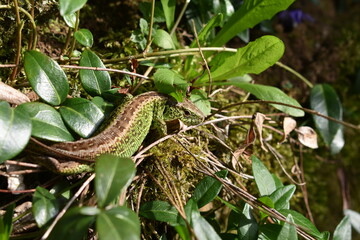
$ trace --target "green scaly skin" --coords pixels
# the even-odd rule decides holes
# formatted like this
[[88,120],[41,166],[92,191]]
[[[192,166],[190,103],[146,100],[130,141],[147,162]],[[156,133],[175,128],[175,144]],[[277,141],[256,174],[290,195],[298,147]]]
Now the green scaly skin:
[[[187,125],[195,125],[201,123],[204,118],[203,114],[191,101],[187,100],[181,103],[177,102],[170,97],[156,92],[147,92],[133,98],[113,111],[109,121],[105,122],[102,132],[91,138],[70,142],[57,143],[50,146],[45,145],[33,138],[30,146],[41,145],[41,154],[37,153],[37,156],[32,157],[33,161],[37,162],[55,172],[63,174],[72,174],[84,172],[93,171],[92,164],[84,164],[83,161],[93,161],[98,156],[105,153],[111,153],[121,157],[131,157],[138,149],[149,132],[152,127],[159,129],[162,133],[166,133],[166,123],[164,122],[179,119]],[[35,152],[30,150],[34,156]]]

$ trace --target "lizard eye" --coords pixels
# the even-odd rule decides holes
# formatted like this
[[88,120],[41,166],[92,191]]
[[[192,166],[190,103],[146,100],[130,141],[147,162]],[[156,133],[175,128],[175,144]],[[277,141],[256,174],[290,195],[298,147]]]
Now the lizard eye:
[[192,115],[191,114],[188,110],[184,110],[185,117],[186,116]]

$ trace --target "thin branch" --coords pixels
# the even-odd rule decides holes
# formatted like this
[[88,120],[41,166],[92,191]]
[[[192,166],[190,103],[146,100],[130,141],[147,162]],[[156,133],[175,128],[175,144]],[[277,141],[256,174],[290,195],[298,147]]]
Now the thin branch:
[[151,36],[152,38],[152,32],[154,20],[155,3],[155,0],[152,0],[151,16],[150,21],[149,33],[148,34],[147,45],[143,53],[144,57],[146,55],[149,50],[149,49],[151,45],[152,41]]

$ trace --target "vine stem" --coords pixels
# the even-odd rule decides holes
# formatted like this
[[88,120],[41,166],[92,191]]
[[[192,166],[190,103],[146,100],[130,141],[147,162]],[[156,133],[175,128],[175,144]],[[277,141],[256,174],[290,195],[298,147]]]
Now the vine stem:
[[[21,52],[22,38],[22,29],[24,25],[24,21],[23,23],[20,18],[19,8],[17,0],[13,0],[15,13],[16,17],[17,30],[17,34],[16,38],[17,38],[16,52],[15,59],[15,64],[18,65],[19,65]],[[13,85],[15,83],[15,79],[18,71],[18,66],[16,66],[13,70],[12,75],[11,73],[10,79]]]

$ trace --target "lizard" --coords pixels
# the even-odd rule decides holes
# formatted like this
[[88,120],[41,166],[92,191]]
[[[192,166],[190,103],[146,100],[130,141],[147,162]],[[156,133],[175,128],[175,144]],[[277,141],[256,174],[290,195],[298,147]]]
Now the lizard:
[[91,138],[78,140],[71,142],[62,142],[53,144],[49,146],[32,137],[27,148],[32,160],[44,166],[54,172],[62,174],[72,174],[93,171],[93,164],[95,159],[100,155],[106,153],[111,153],[121,157],[130,157],[138,150],[151,128],[159,129],[162,134],[166,134],[166,121],[180,120],[187,125],[195,125],[201,123],[204,119],[203,113],[190,100],[186,99],[182,102],[178,102],[171,97],[154,91],[150,91],[136,96],[116,108],[112,113],[108,121],[103,124],[101,132]]

